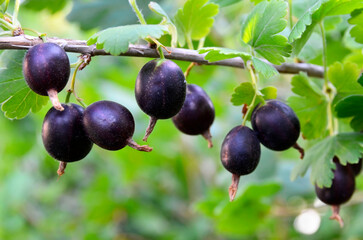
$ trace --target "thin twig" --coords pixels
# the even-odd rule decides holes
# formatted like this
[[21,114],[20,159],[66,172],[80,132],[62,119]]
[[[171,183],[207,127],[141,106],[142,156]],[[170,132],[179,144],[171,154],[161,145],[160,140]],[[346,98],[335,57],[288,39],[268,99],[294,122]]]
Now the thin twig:
[[[172,53],[165,55],[165,58],[170,59],[194,62],[205,65],[213,65],[226,66],[240,68],[245,68],[242,58],[233,58],[210,63],[204,59],[205,54],[198,54],[198,52],[194,50],[183,49],[179,48],[168,48]],[[91,56],[104,55],[111,55],[103,50],[97,49],[95,45],[88,46],[84,40],[77,40],[53,38],[47,38],[47,41],[62,45],[65,51],[70,52],[74,52],[84,54],[90,54]],[[316,65],[304,63],[284,63],[280,65],[271,65],[277,69],[280,73],[293,74],[299,73],[301,71],[305,72],[310,76],[323,78],[324,74],[323,67]],[[35,45],[42,43],[42,40],[36,37],[26,36],[19,36],[15,37],[4,37],[0,38],[0,49],[27,49]],[[151,48],[146,45],[130,45],[127,52],[120,54],[120,56],[142,57],[149,58],[158,58],[159,56],[157,51],[153,48]]]

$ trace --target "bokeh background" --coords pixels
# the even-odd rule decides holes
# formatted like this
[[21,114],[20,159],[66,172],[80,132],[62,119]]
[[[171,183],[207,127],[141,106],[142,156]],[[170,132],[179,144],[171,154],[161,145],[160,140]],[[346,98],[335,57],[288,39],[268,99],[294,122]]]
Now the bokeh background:
[[[95,146],[89,155],[81,161],[68,165],[65,175],[58,179],[56,171],[59,164],[46,153],[41,141],[41,124],[50,104],[35,114],[31,113],[23,120],[8,120],[0,113],[0,239],[75,239],[287,239],[363,239],[363,176],[357,177],[357,190],[352,200],[340,210],[347,226],[340,230],[338,223],[328,220],[332,210],[317,201],[308,175],[291,183],[290,172],[300,158],[297,151],[274,152],[262,147],[261,161],[256,171],[250,175],[241,177],[239,190],[235,202],[229,203],[228,188],[232,175],[221,166],[219,155],[221,143],[229,130],[242,122],[241,108],[231,105],[230,100],[233,89],[248,78],[246,71],[226,67],[196,66],[186,81],[202,86],[212,99],[216,110],[216,118],[211,130],[215,147],[208,150],[206,141],[200,136],[188,136],[178,132],[171,120],[160,120],[147,143],[155,149],[150,153],[139,152],[128,147],[116,152],[110,152]],[[32,28],[56,37],[85,40],[94,33],[107,27],[136,23],[137,19],[126,0],[51,0],[27,0],[21,8],[19,15],[23,27]],[[77,74],[76,92],[88,105],[99,100],[111,100],[121,103],[134,114],[136,125],[134,140],[140,144],[149,119],[138,107],[133,92],[136,76],[143,65],[150,59],[125,57],[98,56],[93,58],[91,64]],[[239,33],[242,21],[253,5],[250,1],[214,0],[222,6],[210,35],[206,40],[205,46],[222,46],[236,49],[240,48]],[[328,32],[328,63],[350,59],[363,66],[361,47],[354,43],[346,32],[347,23],[345,17],[333,17],[326,21]],[[317,33],[312,38],[300,57],[306,61],[321,65],[321,40]],[[260,86],[275,85],[278,89],[278,98],[284,100],[291,94],[289,81],[292,75],[285,75],[261,81]],[[184,4],[184,0],[157,1],[171,17]],[[294,0],[294,15],[297,19],[314,1]],[[161,20],[147,8],[148,1],[138,0],[139,4],[149,23],[156,23]],[[176,61],[185,72],[189,63]],[[77,54],[69,54],[72,63],[77,60]],[[166,36],[160,40],[168,44],[170,38]],[[64,90],[59,96],[63,102],[66,94]],[[300,138],[299,143],[304,146],[304,141]]]

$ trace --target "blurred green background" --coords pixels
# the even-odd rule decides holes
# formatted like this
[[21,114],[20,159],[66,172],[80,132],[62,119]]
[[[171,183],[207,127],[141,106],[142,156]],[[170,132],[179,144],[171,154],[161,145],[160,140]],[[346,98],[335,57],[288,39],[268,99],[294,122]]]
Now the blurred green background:
[[[41,135],[42,121],[50,106],[21,120],[8,120],[0,113],[0,239],[186,239],[363,239],[363,191],[363,176],[357,177],[357,190],[352,200],[340,210],[346,226],[341,230],[337,222],[329,221],[331,210],[316,201],[314,190],[307,176],[291,183],[289,174],[300,156],[297,151],[274,152],[262,147],[261,161],[256,171],[250,175],[241,177],[240,187],[235,202],[229,203],[228,190],[232,175],[222,167],[219,156],[220,146],[227,132],[242,121],[241,108],[232,106],[230,99],[233,89],[249,77],[243,70],[224,67],[196,66],[186,81],[202,86],[212,99],[216,110],[216,118],[211,130],[215,147],[208,150],[206,141],[200,136],[188,136],[178,132],[171,120],[160,120],[147,143],[155,149],[150,153],[139,152],[128,147],[116,152],[110,152],[95,146],[89,155],[81,161],[68,165],[65,175],[58,179],[56,172],[59,163],[49,157],[42,144]],[[47,0],[27,0],[20,11],[20,21],[24,27],[32,28],[49,36],[85,40],[94,33],[107,27],[133,23],[137,21],[126,0],[91,0],[87,1]],[[131,111],[135,118],[136,128],[134,140],[140,143],[149,119],[138,107],[133,92],[136,77],[140,69],[149,59],[140,58],[100,56],[93,58],[91,64],[77,75],[76,92],[88,105],[99,100],[111,100],[121,103]],[[240,45],[238,35],[242,20],[254,5],[249,1],[218,0],[222,7],[216,19],[214,28],[206,41],[206,46],[221,46],[238,49]],[[328,20],[327,24],[331,23],[328,34],[328,52],[329,62],[351,60],[362,65],[361,49],[346,34],[347,25],[345,17]],[[318,35],[311,39],[299,58],[321,65],[321,40]],[[260,86],[275,85],[278,89],[278,98],[284,100],[290,95],[290,75],[284,75],[268,80],[262,80]],[[183,0],[158,1],[171,17],[184,4]],[[296,1],[294,5],[294,15],[298,18],[314,1]],[[156,23],[161,20],[146,7],[148,1],[137,1],[150,22]],[[189,62],[177,62],[185,72]],[[72,63],[77,60],[77,54],[69,54]],[[66,94],[64,90],[59,96],[63,102]],[[308,209],[313,209],[307,214],[300,215]],[[299,143],[304,147],[304,141],[300,138]],[[169,42],[167,36],[160,41]]]

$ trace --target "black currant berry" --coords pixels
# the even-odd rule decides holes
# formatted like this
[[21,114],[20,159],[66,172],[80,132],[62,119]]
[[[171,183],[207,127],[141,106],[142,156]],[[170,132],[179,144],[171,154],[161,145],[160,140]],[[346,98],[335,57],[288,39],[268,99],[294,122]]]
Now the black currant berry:
[[52,43],[43,43],[30,48],[25,57],[23,63],[23,74],[27,83],[32,90],[38,94],[45,96],[49,96],[54,107],[58,110],[64,110],[58,99],[57,93],[61,91],[67,84],[70,73],[70,65],[68,57],[65,51],[59,45]]
[[200,87],[196,85],[192,84],[188,84],[187,87],[186,97],[182,108],[172,119],[176,127],[182,132],[186,134],[193,135],[197,135],[201,134],[208,142],[208,146],[211,147],[213,146],[211,139],[210,128],[214,120],[215,114],[215,110],[213,104],[211,100],[205,91]]
[[348,164],[351,168],[352,169],[355,176],[358,176],[360,173],[362,169],[362,158],[360,158],[358,163],[354,164]]
[[184,75],[179,66],[170,60],[160,59],[155,59],[145,64],[140,71],[137,78],[135,88],[135,96],[138,104],[142,111],[143,111],[151,117],[150,122],[143,139],[145,142],[151,133],[158,119],[167,119],[172,117],[178,113],[182,107],[186,96],[186,83]]
[[337,219],[342,226],[343,222],[339,214],[339,205],[343,204],[349,200],[353,194],[355,189],[355,178],[353,170],[348,166],[344,166],[339,163],[339,159],[335,156],[333,160],[336,166],[336,170],[333,170],[334,174],[331,187],[327,188],[325,187],[321,188],[315,185],[315,190],[318,198],[323,202],[329,205],[332,205],[333,209],[333,214],[331,219]]
[[246,175],[254,171],[259,163],[261,150],[260,149],[260,143],[257,137],[255,132],[249,128],[245,126],[237,126],[228,133],[223,142],[220,155],[222,164],[228,171],[232,173],[232,183],[229,189],[230,200],[232,201],[234,198],[238,188],[239,179],[241,175]]
[[285,150],[295,145],[300,133],[300,124],[298,119],[296,115],[292,109],[286,104],[276,100],[268,100],[265,105],[262,106],[258,105],[254,110],[251,117],[251,121],[253,129],[257,132],[258,138],[263,145],[268,148],[273,150],[280,151]]
[[[93,145],[93,144],[88,138],[85,132],[83,124],[83,116],[84,110],[81,106],[74,104],[68,104],[70,105],[63,104],[64,111],[58,111],[54,108],[51,108],[45,116],[42,127],[42,138],[45,148],[50,155],[57,160],[67,163],[77,161],[83,159],[90,151]],[[61,175],[64,173],[65,163],[64,167],[58,174]]]
[[98,101],[87,107],[84,114],[83,121],[87,135],[94,143],[102,148],[109,150],[118,150],[123,148],[127,145],[138,150],[149,152],[153,149],[148,146],[139,146],[132,138],[135,129],[134,118],[129,110],[120,104],[110,101]]

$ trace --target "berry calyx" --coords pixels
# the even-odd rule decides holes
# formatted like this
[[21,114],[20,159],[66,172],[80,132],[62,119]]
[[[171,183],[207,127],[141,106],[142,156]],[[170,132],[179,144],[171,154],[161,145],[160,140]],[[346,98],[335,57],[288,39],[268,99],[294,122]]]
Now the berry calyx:
[[172,119],[175,126],[182,132],[189,135],[197,135],[201,134],[208,142],[208,148],[213,146],[211,139],[210,128],[214,120],[215,116],[215,110],[213,104],[211,100],[205,91],[200,87],[196,85],[192,84],[187,84],[187,90],[186,97],[182,108]]
[[184,75],[179,66],[170,60],[160,59],[155,59],[145,64],[140,71],[137,77],[135,87],[135,96],[138,104],[142,111],[150,116],[150,122],[145,134],[143,141],[147,141],[148,137],[153,130],[158,119],[167,119],[172,117],[178,113],[182,107],[185,99],[186,91],[186,83]]
[[59,101],[57,94],[64,89],[68,81],[70,73],[70,66],[68,57],[65,51],[59,45],[52,43],[42,43],[30,48],[25,57],[23,63],[23,75],[29,87],[35,92],[40,95],[46,96],[48,95],[55,109],[62,111],[63,108]]

